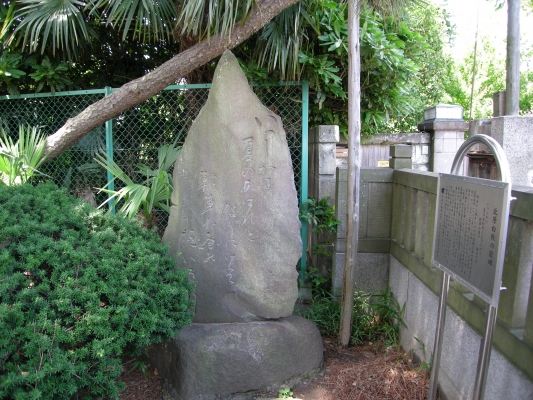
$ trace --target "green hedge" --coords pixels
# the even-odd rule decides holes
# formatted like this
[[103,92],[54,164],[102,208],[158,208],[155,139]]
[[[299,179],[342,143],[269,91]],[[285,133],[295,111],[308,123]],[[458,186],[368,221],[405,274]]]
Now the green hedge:
[[0,398],[31,399],[116,397],[124,385],[115,381],[122,371],[121,357],[139,355],[150,345],[173,337],[181,327],[190,324],[192,320],[190,295],[193,289],[188,279],[186,270],[175,268],[175,262],[167,256],[167,249],[155,233],[142,228],[137,222],[103,213],[75,199],[53,185],[23,185],[16,187],[0,187]]

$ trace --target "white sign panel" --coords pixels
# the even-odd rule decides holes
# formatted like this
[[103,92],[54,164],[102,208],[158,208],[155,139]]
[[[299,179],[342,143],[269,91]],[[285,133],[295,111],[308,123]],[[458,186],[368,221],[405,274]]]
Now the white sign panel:
[[509,208],[509,183],[455,175],[439,174],[436,221],[432,261],[434,265],[449,274],[474,293],[493,306],[497,307],[502,273]]

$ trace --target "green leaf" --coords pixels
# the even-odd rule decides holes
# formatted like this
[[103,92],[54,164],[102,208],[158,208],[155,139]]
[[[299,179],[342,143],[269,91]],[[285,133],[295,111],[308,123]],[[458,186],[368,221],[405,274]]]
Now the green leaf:
[[24,126],[19,126],[19,136],[18,141],[14,143],[12,139],[7,136],[6,132],[2,129],[2,135],[0,138],[0,178],[3,184],[9,186],[17,185],[25,183],[36,174],[45,175],[38,171],[38,169],[46,159],[45,149],[46,145],[46,137],[37,128],[28,126],[25,130]]

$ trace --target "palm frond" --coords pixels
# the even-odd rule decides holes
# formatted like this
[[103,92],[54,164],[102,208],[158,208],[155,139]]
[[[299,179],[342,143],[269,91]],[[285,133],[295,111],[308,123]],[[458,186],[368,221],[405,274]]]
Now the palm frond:
[[418,4],[423,4],[427,3],[427,0],[365,0],[360,2],[361,3],[371,8],[372,10],[377,12],[384,16],[401,17],[406,17],[406,11],[410,6]]
[[255,3],[255,0],[246,0],[242,2],[233,0],[225,0],[221,1],[211,0],[182,1],[179,23],[182,25],[182,33],[191,34],[198,37],[202,40],[216,34],[220,34],[227,37],[231,32],[236,24],[247,17]]
[[298,58],[303,37],[301,27],[302,3],[297,3],[278,14],[272,21],[265,25],[260,36],[260,41],[263,41],[263,45],[259,46],[255,56],[259,65],[265,67],[269,70],[278,70],[282,73],[280,77],[282,80],[289,79],[299,79],[300,65]]
[[[127,185],[133,185],[134,183],[130,177],[116,164],[114,160],[110,159],[106,154],[102,155],[98,153],[95,157],[95,161],[100,165],[113,174],[115,178],[121,181]],[[109,186],[109,182],[105,187]]]
[[181,150],[181,146],[177,146],[175,143],[168,145],[164,145],[158,148],[158,169],[162,171],[167,171],[170,169],[177,159]]
[[10,29],[11,25],[15,19],[14,18],[15,12],[17,5],[15,1],[14,1],[10,4],[9,8],[5,9],[6,8],[2,7],[2,11],[6,10],[5,11],[5,15],[4,12],[2,16],[3,21],[2,25],[0,29],[0,40],[3,40],[6,36]]
[[38,128],[29,126],[26,128],[19,126],[19,139],[15,143],[2,129],[2,135],[0,138],[0,178],[3,184],[10,185],[22,184],[26,182],[33,176],[37,174],[46,175],[38,171],[38,169],[48,156],[45,154],[46,136],[40,132]]
[[133,183],[126,186],[117,191],[110,190],[105,188],[99,189],[99,192],[103,192],[112,195],[97,208],[101,208],[113,199],[119,200],[125,199],[125,200],[118,212],[123,213],[129,218],[133,218],[146,201],[148,197],[150,189],[147,187],[140,184]]
[[138,39],[144,42],[153,41],[158,41],[172,38],[173,30],[178,18],[178,16],[174,2],[171,0],[160,0],[156,1],[142,0],[121,1],[99,0],[89,0],[87,6],[93,14],[98,9],[103,8],[102,14],[106,16],[108,24],[114,24],[123,31],[122,36],[123,40],[127,38]]
[[16,12],[16,18],[20,18],[21,22],[14,33],[24,32],[24,37],[23,46],[28,45],[30,52],[36,51],[40,48],[41,54],[43,54],[47,45],[51,44],[53,53],[58,49],[66,52],[69,58],[75,57],[78,53],[79,48],[83,47],[88,41],[92,33],[92,31],[88,25],[82,11],[86,5],[83,1],[77,0],[20,0],[20,3],[26,4]]
[[172,192],[172,178],[169,172],[168,172],[178,157],[181,148],[175,140],[173,144],[161,146],[158,150],[158,169],[152,169],[148,166],[144,164],[137,164],[138,171],[137,172],[145,177],[143,183],[134,183],[118,165],[104,154],[96,156],[95,161],[116,177],[112,180],[118,179],[127,185],[117,191],[109,189],[110,182],[103,188],[99,189],[99,192],[103,192],[110,195],[108,199],[98,207],[100,208],[115,198],[118,202],[123,201],[119,212],[125,214],[132,219],[139,211],[142,208],[149,227],[152,228],[151,215],[154,208],[158,208],[168,212],[170,205],[170,200]]

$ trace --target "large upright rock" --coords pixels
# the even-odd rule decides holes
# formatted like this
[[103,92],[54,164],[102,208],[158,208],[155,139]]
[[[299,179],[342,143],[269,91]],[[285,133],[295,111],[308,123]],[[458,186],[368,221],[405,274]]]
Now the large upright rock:
[[280,118],[264,106],[252,91],[233,54],[226,50],[218,64],[209,97],[190,130],[174,169],[174,189],[168,227],[163,238],[170,246],[170,253],[177,255],[178,267],[191,269],[193,280],[197,282],[195,322],[241,322],[284,317],[292,314],[297,295],[297,276],[296,265],[301,253],[300,222],[290,154]]

